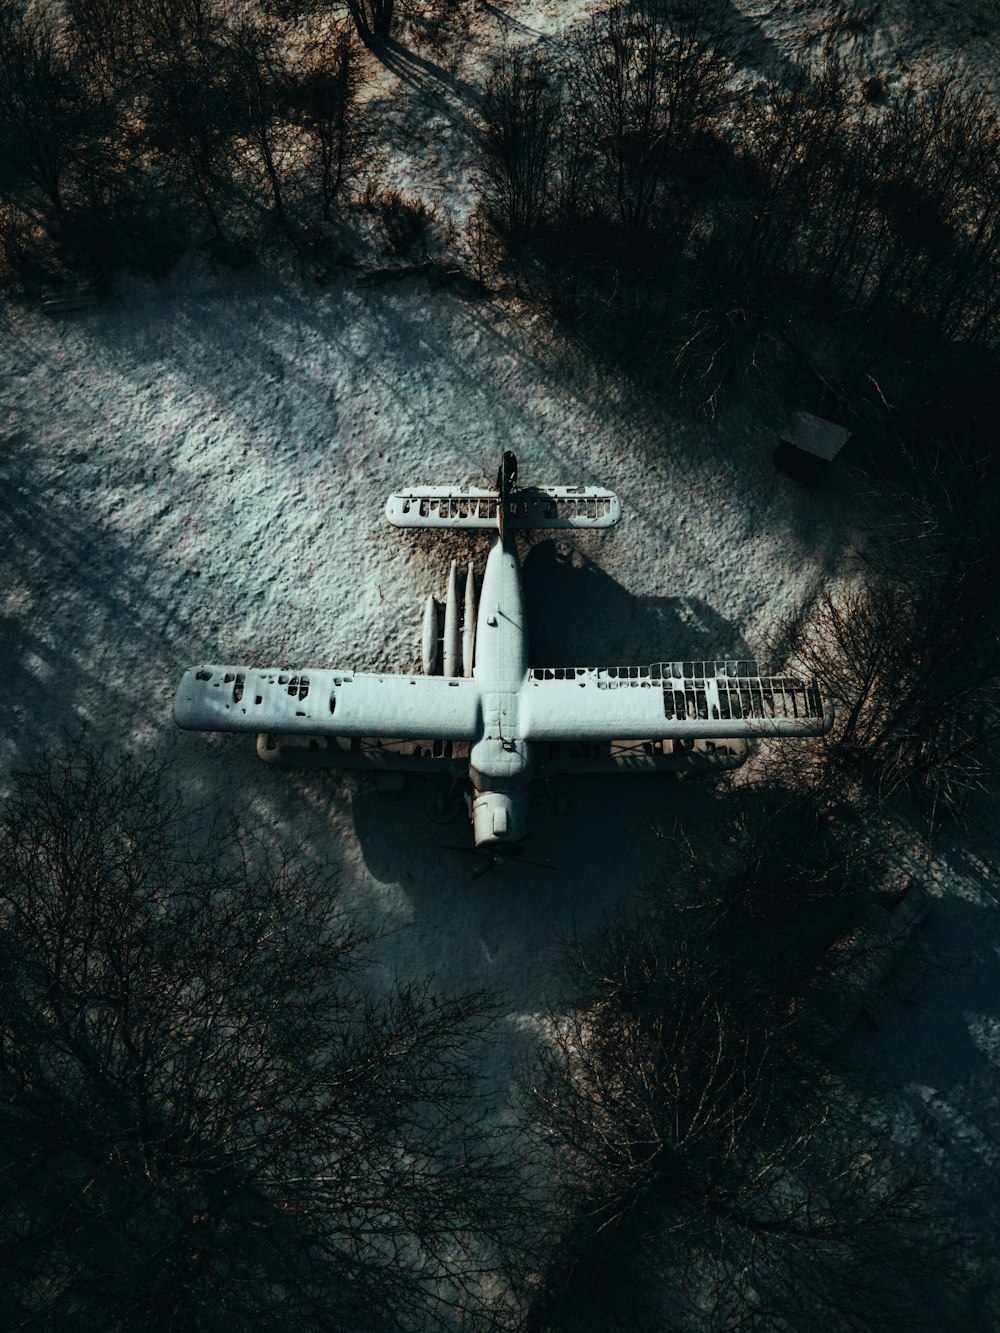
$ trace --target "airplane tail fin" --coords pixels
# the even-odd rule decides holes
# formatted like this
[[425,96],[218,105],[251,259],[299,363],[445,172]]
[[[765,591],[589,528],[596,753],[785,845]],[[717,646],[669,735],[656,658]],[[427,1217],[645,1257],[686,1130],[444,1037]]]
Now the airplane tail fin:
[[[509,492],[504,525],[507,530],[597,528],[610,527],[619,520],[621,512],[618,498],[613,492],[599,487],[579,486],[518,487]],[[455,487],[417,487],[389,496],[385,510],[388,521],[399,528],[453,528],[498,529],[499,491],[469,486]]]

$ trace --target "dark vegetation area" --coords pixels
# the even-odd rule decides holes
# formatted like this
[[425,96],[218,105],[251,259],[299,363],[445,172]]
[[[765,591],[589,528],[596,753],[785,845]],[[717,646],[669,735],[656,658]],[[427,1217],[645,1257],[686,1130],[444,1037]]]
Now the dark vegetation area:
[[[493,1022],[489,996],[437,997],[419,984],[373,991],[364,958],[374,936],[340,912],[330,878],[235,830],[197,836],[161,774],[73,749],[18,778],[0,832],[0,1309],[9,1328],[218,1328],[835,1329],[971,1325],[959,1291],[964,1259],[939,1248],[946,1227],[833,1053],[816,1040],[816,988],[855,962],[859,913],[898,894],[884,837],[893,817],[933,830],[994,780],[1000,706],[1000,544],[993,420],[1000,365],[1000,137],[992,95],[949,73],[891,89],[835,60],[738,89],[739,46],[715,0],[610,3],[557,59],[511,48],[496,63],[484,89],[479,157],[483,199],[465,238],[481,280],[513,286],[599,356],[661,393],[679,410],[715,413],[740,398],[773,415],[791,402],[850,426],[871,513],[851,569],[772,642],[772,658],[820,679],[839,716],[823,742],[773,747],[769,783],[706,796],[707,824],[730,835],[710,848],[677,835],[663,876],[629,913],[570,949],[570,996],[522,1089],[519,1159],[472,1114],[471,1053]],[[11,292],[73,280],[106,285],[121,265],[161,274],[194,245],[234,264],[271,245],[325,258],[349,241],[352,210],[377,215],[394,254],[419,252],[428,216],[421,203],[378,192],[364,71],[402,37],[443,50],[464,33],[464,4],[370,0],[238,8],[216,0],[68,0],[59,10],[0,0],[0,268]]]
[[[880,868],[856,834],[829,823],[809,798],[774,787],[722,797],[707,821],[734,830],[727,846],[704,853],[683,842],[671,874],[646,892],[637,909],[571,949],[574,1004],[551,1020],[551,1041],[524,1092],[533,1132],[553,1183],[553,1227],[539,1284],[531,1294],[526,1328],[542,1330],[878,1329],[949,1324],[962,1309],[955,1249],[941,1242],[942,1199],[934,1201],[834,1059],[816,1051],[809,989],[832,965],[828,946],[880,883]],[[848,969],[859,961],[840,952],[836,965]]]
[[569,1006],[552,1015],[517,1102],[519,1131],[495,1129],[478,1100],[477,1045],[490,1037],[499,1009],[481,992],[449,998],[420,984],[380,982],[365,964],[375,934],[340,910],[332,875],[238,829],[206,829],[181,805],[164,772],[75,745],[16,776],[0,822],[0,1302],[5,1328],[527,1329],[728,1329],[912,1327],[915,1307],[964,1325],[963,1250],[948,1230],[944,1199],[927,1191],[817,1034],[814,989],[882,944],[848,929],[869,904],[886,896],[888,849],[873,850],[856,823],[831,820],[811,794],[773,784],[706,796],[705,829],[727,827],[727,840],[674,838],[668,871],[639,904],[569,950]]
[[993,406],[1000,384],[1000,132],[994,95],[954,69],[889,89],[828,54],[816,67],[736,85],[739,48],[719,0],[617,0],[596,14],[560,63],[518,49],[500,56],[486,84],[482,151],[484,219],[519,287],[597,354],[667,397],[674,407],[714,413],[737,399],[784,421],[789,402],[849,427],[861,486],[868,493],[867,537],[846,580],[823,594],[806,618],[775,634],[772,657],[818,677],[838,707],[838,722],[811,766],[789,746],[790,781],[811,780],[832,804],[848,797],[869,807],[908,793],[933,823],[958,811],[996,772],[1000,675],[1000,611],[993,574],[1000,556],[993,506],[1000,484]]
[[[750,70],[724,0],[613,0],[559,50],[511,47],[496,61],[481,93],[479,159],[483,201],[464,238],[479,276],[515,285],[597,353],[687,408],[708,413],[749,392],[766,412],[789,400],[846,424],[880,458],[905,444],[923,459],[941,440],[989,442],[1000,351],[1000,135],[994,97],[957,69],[887,85],[829,56],[769,78]],[[379,189],[376,135],[365,93],[380,59],[391,65],[403,39],[440,58],[460,51],[475,0],[271,0],[244,6],[229,0],[71,0],[59,7],[3,0],[0,11],[0,268],[7,288],[24,291],[75,278],[102,284],[123,264],[162,274],[192,245],[237,263],[273,243],[328,257],[350,247],[350,219],[377,213],[398,252],[421,249],[428,219],[425,205]]]
[[869,809],[913,805],[929,835],[942,819],[962,819],[973,798],[992,789],[997,776],[1000,733],[1000,601],[995,574],[1000,553],[995,517],[996,471],[994,460],[971,441],[961,450],[940,448],[930,461],[903,454],[890,482],[879,487],[871,540],[836,587],[825,589],[805,617],[780,628],[773,647],[776,654],[819,678],[838,711],[833,732],[805,756],[785,749],[791,777],[812,784],[817,793],[834,804],[845,800]]
[[232,828],[197,831],[162,772],[75,746],[17,778],[0,827],[0,1304],[4,1329],[381,1329],[433,1327],[489,1306],[483,1283],[522,1228],[526,1205],[504,1149],[473,1113],[475,1051],[496,1011],[488,995],[440,996],[418,983],[375,984],[364,966],[374,935],[341,912],[332,876]]
[[161,276],[192,246],[202,246],[222,262],[248,262],[259,248],[277,242],[301,252],[337,250],[324,226],[360,195],[365,169],[371,162],[371,138],[359,97],[364,67],[363,45],[382,51],[395,35],[408,34],[437,49],[461,38],[467,19],[467,0],[342,0],[274,0],[271,4],[245,5],[229,0],[70,0],[62,7],[3,0],[0,11],[0,262],[4,286],[32,293],[40,284],[81,280],[104,287],[117,267],[129,266]]
[[[596,15],[561,63],[518,49],[500,57],[485,88],[483,154],[485,208],[525,286],[581,337],[606,349],[610,338],[623,367],[711,411],[725,387],[804,373],[817,402],[872,428],[898,425],[891,405],[908,399],[910,424],[926,419],[928,395],[939,390],[937,429],[954,420],[954,393],[963,382],[962,425],[981,419],[990,397],[978,378],[1000,349],[1000,133],[993,97],[953,69],[891,92],[829,54],[818,67],[735,83],[740,52],[719,0],[618,0]],[[818,325],[833,348],[828,372],[807,355]],[[897,356],[882,357],[887,339]],[[889,362],[890,382],[877,374]]]
[[870,506],[866,547],[858,552],[852,579],[825,593],[807,618],[775,635],[774,656],[819,677],[840,711],[834,733],[818,750],[822,763],[808,775],[836,802],[839,787],[875,805],[905,790],[933,821],[958,811],[996,770],[1000,621],[995,578],[1000,549],[993,509],[1000,482],[994,415],[1000,380],[1000,130],[994,95],[956,68],[888,90],[882,79],[864,79],[830,53],[817,67],[735,88],[738,46],[718,0],[617,0],[595,16],[562,63],[514,50],[497,60],[485,90],[483,154],[484,215],[517,284],[595,352],[666,396],[674,407],[714,413],[739,398],[783,423],[790,403],[848,426]]

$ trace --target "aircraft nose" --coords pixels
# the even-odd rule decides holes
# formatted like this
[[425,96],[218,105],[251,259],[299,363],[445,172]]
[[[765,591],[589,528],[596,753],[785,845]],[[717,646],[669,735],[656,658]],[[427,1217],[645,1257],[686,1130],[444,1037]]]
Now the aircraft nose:
[[508,795],[488,791],[475,798],[472,813],[476,846],[497,847],[511,844],[520,840],[523,835],[521,813],[515,801]]

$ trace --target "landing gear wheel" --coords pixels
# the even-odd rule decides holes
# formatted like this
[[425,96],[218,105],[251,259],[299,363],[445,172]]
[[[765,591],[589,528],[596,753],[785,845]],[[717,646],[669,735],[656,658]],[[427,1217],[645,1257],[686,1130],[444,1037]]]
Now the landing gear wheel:
[[466,804],[461,791],[453,784],[448,788],[444,789],[436,787],[431,791],[425,803],[425,811],[428,817],[435,822],[442,824],[452,823],[461,813],[466,811]]
[[542,807],[546,815],[561,818],[567,815],[569,811],[569,798],[564,788],[547,779],[537,785],[533,794],[534,798]]

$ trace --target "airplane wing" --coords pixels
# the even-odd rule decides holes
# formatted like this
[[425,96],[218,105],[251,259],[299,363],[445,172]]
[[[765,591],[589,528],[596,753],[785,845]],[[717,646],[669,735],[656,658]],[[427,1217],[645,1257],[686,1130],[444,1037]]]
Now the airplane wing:
[[173,714],[178,727],[196,730],[294,735],[469,740],[479,735],[482,691],[473,679],[365,673],[319,669],[300,671],[239,666],[204,666],[186,671],[175,697]]
[[523,739],[535,741],[666,739],[734,739],[755,736],[804,736],[825,734],[833,723],[833,709],[821,699],[817,684],[793,677],[763,675],[754,661],[725,662],[667,662],[644,667],[590,668],[537,668],[530,671],[520,697],[518,729]]

